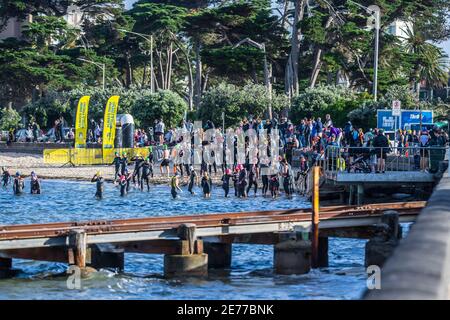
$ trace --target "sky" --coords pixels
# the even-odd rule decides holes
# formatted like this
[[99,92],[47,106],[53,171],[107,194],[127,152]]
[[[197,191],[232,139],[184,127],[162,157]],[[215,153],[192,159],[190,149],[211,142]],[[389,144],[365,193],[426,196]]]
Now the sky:
[[[450,57],[450,39],[438,45],[443,48],[449,57]],[[137,1],[138,0],[125,0],[125,4],[127,9],[131,8],[133,3]]]

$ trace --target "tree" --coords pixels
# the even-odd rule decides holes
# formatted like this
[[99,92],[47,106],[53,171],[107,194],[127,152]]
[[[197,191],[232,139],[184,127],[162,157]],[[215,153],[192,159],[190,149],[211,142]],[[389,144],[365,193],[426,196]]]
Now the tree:
[[[222,111],[225,115],[225,126],[236,126],[244,116],[252,116],[255,118],[265,118],[265,114],[269,100],[269,96],[264,85],[248,83],[242,87],[237,86],[223,82],[205,92],[200,109],[198,111],[198,118],[203,121],[211,120],[215,123],[222,123]],[[280,94],[272,93],[272,107],[274,112],[279,112],[288,106],[289,102],[287,96]]]
[[179,126],[181,121],[182,120],[187,109],[186,102],[177,94],[171,91],[160,90],[157,93],[144,95],[137,99],[131,110],[132,115],[134,116],[138,125],[145,128],[153,126],[155,120],[162,118],[168,128]]
[[18,126],[21,120],[21,118],[17,111],[11,108],[7,107],[6,108],[0,109],[0,130],[9,130]]

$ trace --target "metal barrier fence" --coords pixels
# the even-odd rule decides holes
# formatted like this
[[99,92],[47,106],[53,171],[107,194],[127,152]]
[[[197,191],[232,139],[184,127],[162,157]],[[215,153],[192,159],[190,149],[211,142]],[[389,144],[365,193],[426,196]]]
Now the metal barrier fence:
[[127,153],[128,158],[131,158],[137,155],[147,157],[149,153],[149,147],[144,148],[115,148],[112,153],[108,153],[106,157],[103,157],[103,150],[100,148],[92,148],[86,149],[80,148],[58,149],[45,149],[43,153],[44,163],[47,164],[62,165],[66,164],[79,165],[108,165],[112,163],[116,152],[120,154]]
[[356,173],[366,173],[398,171],[411,171],[436,172],[439,170],[439,162],[444,160],[449,147],[434,147],[436,146],[424,147],[415,146],[407,147],[350,147],[328,146],[325,151],[324,156],[321,160],[324,172],[331,174],[335,174],[339,172]]

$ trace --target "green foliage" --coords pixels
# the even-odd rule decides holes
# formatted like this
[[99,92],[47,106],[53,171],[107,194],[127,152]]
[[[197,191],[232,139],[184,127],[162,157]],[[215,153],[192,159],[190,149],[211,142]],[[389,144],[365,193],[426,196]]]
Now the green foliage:
[[187,109],[187,104],[179,95],[171,91],[163,91],[161,90],[156,93],[143,95],[139,98],[136,101],[132,108],[131,113],[135,118],[137,125],[143,127],[148,127],[153,125],[155,120],[162,118],[167,127],[175,127],[180,125],[181,120],[182,120]]
[[347,113],[355,108],[363,101],[368,98],[360,95],[349,89],[341,86],[327,86],[319,85],[318,87],[305,89],[305,92],[293,98],[290,116],[293,121],[298,122],[303,118],[318,117],[324,119],[326,114],[330,114],[335,125],[342,126],[347,119]]
[[[198,116],[203,122],[211,120],[215,123],[222,123],[222,112],[225,112],[225,126],[232,126],[237,125],[242,118],[246,116],[250,116],[264,118],[266,114],[270,99],[265,87],[261,85],[248,83],[243,87],[238,87],[234,85],[225,83],[221,83],[206,92],[202,101]],[[287,107],[288,103],[286,96],[277,94],[273,91],[272,98],[272,108],[274,112],[278,112]]]
[[0,109],[0,130],[8,130],[14,128],[16,128],[19,124],[21,120],[19,113],[15,110],[11,108],[2,108],[4,109]]

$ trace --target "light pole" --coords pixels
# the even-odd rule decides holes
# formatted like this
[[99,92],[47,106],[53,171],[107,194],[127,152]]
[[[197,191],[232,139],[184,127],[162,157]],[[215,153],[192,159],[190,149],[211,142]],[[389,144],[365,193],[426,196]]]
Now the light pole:
[[374,62],[374,70],[373,91],[374,101],[377,101],[377,94],[378,72],[379,48],[379,38],[380,28],[381,12],[380,8],[376,5],[371,5],[368,7],[362,5],[351,0],[348,1],[352,3],[363,9],[367,12],[372,15],[369,21],[368,26],[375,29],[375,39]]
[[101,69],[102,69],[102,82],[103,90],[105,90],[105,75],[106,67],[104,63],[100,63],[102,64],[93,61],[81,58],[78,58],[76,59],[84,62],[93,64]]
[[136,35],[144,39],[148,42],[150,43],[150,63],[151,75],[150,88],[152,93],[154,93],[154,74],[153,55],[153,35],[148,35],[131,31],[123,29],[117,29],[120,31],[127,33]]
[[265,43],[258,43],[255,41],[249,38],[245,38],[237,43],[237,44],[233,46],[233,50],[234,49],[245,43],[247,43],[254,47],[259,48],[257,49],[263,50],[262,51],[264,55],[264,72],[265,84],[267,92],[269,99],[269,104],[268,109],[269,119],[272,120],[272,89],[270,77],[270,73],[268,63],[266,50]]

